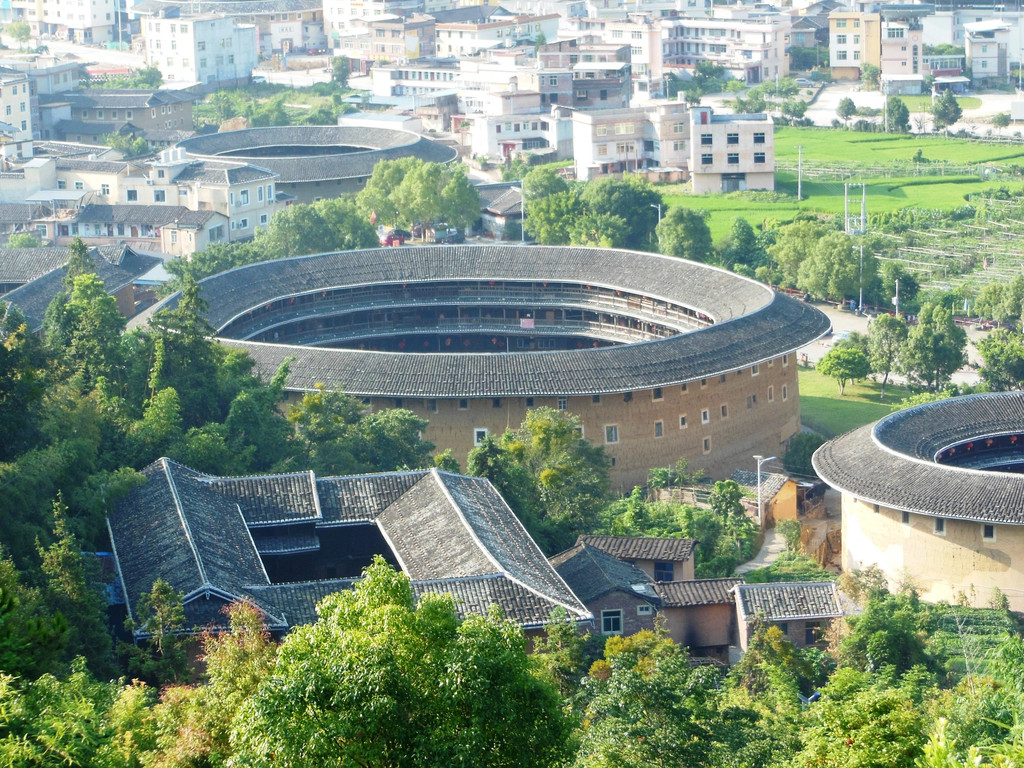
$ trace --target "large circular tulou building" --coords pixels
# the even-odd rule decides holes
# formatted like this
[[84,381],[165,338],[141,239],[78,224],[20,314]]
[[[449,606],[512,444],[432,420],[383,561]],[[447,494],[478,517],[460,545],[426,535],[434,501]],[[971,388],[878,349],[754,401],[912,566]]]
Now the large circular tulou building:
[[814,467],[823,480],[842,492],[843,570],[851,571],[877,565],[893,585],[909,579],[928,600],[956,600],[961,594],[981,605],[988,603],[996,587],[1005,594],[1013,610],[1024,611],[1024,410],[1024,392],[962,396],[906,409],[826,443],[814,454]]
[[778,455],[800,427],[795,350],[826,333],[828,318],[809,305],[780,295],[764,285],[717,268],[648,253],[604,249],[486,245],[385,248],[305,256],[237,268],[201,282],[211,322],[224,342],[245,347],[268,378],[286,358],[294,358],[287,387],[294,397],[320,383],[360,397],[372,408],[404,407],[430,421],[425,436],[440,449],[452,448],[460,463],[484,437],[519,425],[530,408],[547,406],[579,415],[586,439],[605,447],[613,462],[613,480],[618,488],[646,482],[648,468],[673,465],[681,456],[718,478],[753,464],[753,454]]
[[242,161],[278,173],[277,189],[295,196],[300,204],[357,192],[364,186],[378,161],[415,157],[427,162],[450,163],[458,158],[454,148],[404,130],[347,126],[278,126],[230,131],[192,137],[175,145],[193,159]]

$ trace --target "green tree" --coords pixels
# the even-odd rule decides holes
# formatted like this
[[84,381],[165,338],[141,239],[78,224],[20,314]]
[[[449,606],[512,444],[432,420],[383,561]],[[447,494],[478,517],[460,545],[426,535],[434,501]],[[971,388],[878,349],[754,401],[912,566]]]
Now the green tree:
[[819,435],[809,432],[801,432],[791,438],[783,459],[783,464],[787,471],[798,476],[816,477],[811,460],[815,451],[824,443],[824,439]]
[[40,242],[38,238],[28,233],[16,233],[9,236],[7,243],[7,248],[36,248],[40,247]]
[[14,21],[4,26],[4,32],[11,37],[21,45],[23,45],[31,39],[31,27],[26,21]]
[[54,523],[52,544],[44,549],[37,541],[42,573],[46,577],[45,600],[53,615],[61,614],[68,623],[67,643],[64,650],[64,661],[70,661],[77,656],[84,656],[88,661],[90,668],[97,676],[110,678],[113,674],[113,640],[106,627],[106,600],[101,590],[103,586],[96,558],[83,553],[80,543],[69,527],[68,509],[59,495],[53,506]]
[[527,216],[531,214],[530,206],[534,200],[541,200],[550,196],[568,191],[570,187],[569,182],[558,173],[557,169],[550,166],[540,166],[527,171],[522,180],[522,184],[527,203]]
[[0,462],[12,459],[34,443],[38,436],[39,425],[37,415],[37,407],[45,392],[43,373],[44,358],[37,337],[29,333],[23,317],[16,307],[0,302],[0,398]]
[[347,57],[333,57],[331,60],[331,74],[333,82],[343,89],[348,89],[348,80],[351,71],[349,61]]
[[909,333],[909,329],[905,321],[900,317],[886,314],[879,316],[873,320],[869,333],[869,355],[871,367],[875,372],[883,374],[880,396],[884,399],[884,391],[890,374],[896,367]]
[[645,630],[629,637],[613,636],[606,641],[604,658],[593,665],[587,681],[587,703],[579,748],[575,764],[576,768],[662,766],[712,767],[723,764],[722,720],[717,716],[714,690],[718,675],[708,667],[691,667],[686,652],[670,640]]
[[602,448],[594,446],[580,436],[578,416],[548,408],[539,408],[528,412],[526,418],[517,430],[507,430],[499,441],[487,440],[469,453],[467,468],[468,473],[489,478],[545,551],[559,551],[570,545],[579,534],[592,530],[607,499],[609,484],[608,471],[610,463]]
[[918,324],[910,329],[900,362],[901,371],[930,390],[938,389],[948,383],[952,374],[966,362],[966,332],[955,324],[951,312],[940,305],[924,304],[918,316]]
[[159,684],[182,681],[188,673],[187,638],[183,633],[185,618],[181,594],[163,579],[157,579],[148,593],[141,598],[135,612],[141,621],[138,627],[146,636],[141,645],[122,644],[121,650],[127,657],[129,672],[148,682]]
[[793,758],[792,765],[813,765],[825,768],[914,768],[922,750],[923,736],[926,721],[917,703],[901,688],[871,685],[871,678],[846,670],[844,674],[837,675],[822,692],[821,699],[810,712],[810,721],[804,732],[804,748]]
[[861,67],[861,80],[865,90],[878,90],[880,82],[880,68],[874,64],[864,63]]
[[817,370],[823,375],[833,379],[837,382],[840,396],[845,395],[845,386],[849,383],[866,377],[870,370],[868,358],[862,350],[846,347],[834,348],[824,355],[817,365]]
[[931,109],[931,113],[936,129],[948,131],[948,128],[960,120],[962,116],[962,109],[959,104],[954,93],[950,90],[946,88],[934,101]]
[[255,243],[256,248],[260,250],[263,259],[287,257],[308,254],[376,247],[379,243],[375,229],[351,201],[341,198],[330,198],[307,205],[289,206],[275,214],[266,229],[258,232]]
[[527,187],[527,207],[526,232],[539,243],[547,245],[567,245],[570,240],[569,228],[565,223],[576,220],[583,212],[579,188],[574,186],[565,191],[551,194],[546,197],[533,197],[529,187]]
[[213,339],[214,331],[205,318],[208,305],[201,296],[201,288],[186,272],[178,302],[175,306],[162,309],[152,317],[151,326],[154,348],[149,384],[152,393],[169,388],[174,389],[180,401],[180,411],[185,427],[199,426],[218,417],[220,408],[219,398],[220,393],[214,384],[217,380],[222,354]]
[[977,342],[976,346],[983,362],[980,374],[992,391],[1002,391],[1020,389],[1024,386],[1024,341],[1018,333],[999,329]]
[[410,766],[472,764],[483,768],[551,766],[566,758],[571,730],[554,687],[533,674],[521,629],[494,613],[459,620],[452,597],[424,594],[416,605],[408,577],[391,569],[378,557],[353,590],[327,597],[318,605],[319,622],[293,631],[281,645],[276,668],[245,704],[235,724],[234,746],[237,760],[251,766],[366,765]]
[[12,560],[5,556],[0,559],[0,689],[11,676],[30,681],[53,670],[67,642],[69,629],[66,619],[60,614],[51,614],[44,603],[38,589],[25,586]]
[[667,255],[699,262],[707,262],[712,259],[714,252],[710,230],[707,224],[707,216],[706,211],[677,207],[669,210],[657,228],[660,250]]
[[994,127],[1002,129],[1008,127],[1011,121],[1009,113],[998,113],[992,117],[991,122]]
[[852,99],[848,97],[844,97],[839,102],[837,108],[837,116],[846,123],[856,114],[856,106]]
[[629,234],[629,226],[624,218],[618,215],[609,213],[594,213],[587,210],[569,224],[569,241],[571,245],[611,248],[618,247],[624,247]]
[[777,264],[781,273],[780,282],[784,285],[796,288],[800,266],[814,255],[817,245],[828,233],[827,228],[817,220],[798,220],[779,230],[775,241],[768,249],[768,253]]
[[885,591],[875,590],[870,595],[861,614],[847,618],[849,631],[840,641],[839,654],[841,664],[861,671],[876,671],[890,665],[898,672],[905,672],[916,666],[930,667],[932,662],[927,650],[926,639],[933,626],[927,609],[912,591],[894,595]]
[[94,273],[84,273],[75,278],[70,296],[64,308],[63,319],[64,326],[58,337],[66,345],[60,350],[55,350],[71,374],[76,377],[78,385],[83,392],[91,390],[101,377],[111,381],[119,381],[124,363],[121,345],[121,335],[125,326],[125,321],[119,310],[115,299],[107,293],[102,282]]
[[854,251],[852,242],[849,236],[840,232],[829,232],[816,243],[808,257],[801,262],[797,274],[797,286],[820,298],[841,299],[848,295],[857,295],[862,280],[864,285],[870,285],[875,273],[875,260],[873,254],[865,253],[863,261],[863,278],[861,268],[861,261]]
[[598,216],[613,216],[621,218],[627,228],[618,246],[635,249],[649,248],[658,219],[657,206],[662,204],[661,196],[648,181],[636,175],[625,175],[621,178],[605,178],[587,183],[581,196],[582,205],[590,214]]
[[886,121],[885,130],[892,133],[905,133],[909,131],[910,125],[910,115],[909,110],[905,103],[897,96],[889,96],[886,103],[885,118]]
[[743,265],[754,268],[764,265],[766,261],[766,255],[751,224],[744,217],[735,217],[732,221],[729,234],[722,249],[721,258],[722,265],[732,269],[737,265]]
[[380,222],[395,226],[400,223],[399,210],[396,202],[391,197],[404,178],[416,167],[418,162],[416,158],[409,157],[393,160],[383,160],[375,164],[371,176],[356,197],[357,208],[368,221],[373,215]]

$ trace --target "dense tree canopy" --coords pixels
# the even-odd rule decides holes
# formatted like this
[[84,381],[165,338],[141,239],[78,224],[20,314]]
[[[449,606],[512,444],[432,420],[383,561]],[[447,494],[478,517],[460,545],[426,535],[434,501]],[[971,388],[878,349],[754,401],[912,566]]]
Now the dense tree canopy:
[[329,596],[319,606],[320,621],[292,632],[282,644],[275,668],[241,709],[234,738],[238,761],[252,766],[379,766],[468,765],[517,768],[552,766],[569,754],[571,725],[561,707],[555,688],[531,672],[522,631],[496,613],[459,620],[452,598],[425,594],[415,603],[409,579],[378,559],[352,591]]
[[657,228],[660,250],[667,255],[699,262],[709,262],[714,254],[712,240],[705,213],[699,210],[680,207],[676,207],[669,210]]

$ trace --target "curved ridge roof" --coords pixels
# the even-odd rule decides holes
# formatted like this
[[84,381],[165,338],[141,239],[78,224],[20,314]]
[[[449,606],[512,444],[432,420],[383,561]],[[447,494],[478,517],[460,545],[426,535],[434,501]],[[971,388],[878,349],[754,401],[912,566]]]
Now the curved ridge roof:
[[[394,129],[345,126],[278,126],[231,131],[192,137],[176,145],[194,158],[244,161],[279,173],[281,183],[319,181],[370,176],[377,161],[414,156],[426,162],[449,163],[457,158],[457,150],[411,132]],[[284,145],[329,147],[342,146],[358,149],[344,153],[310,156],[297,153],[291,156],[267,157],[257,152],[260,148]]]
[[[715,325],[668,338],[617,346],[566,351],[492,354],[399,353],[320,348],[225,340],[250,352],[261,374],[271,375],[287,357],[293,358],[288,389],[309,390],[319,382],[360,396],[427,397],[487,397],[616,393],[684,383],[735,370],[792,352],[826,333],[830,323],[824,314],[811,306],[776,293],[766,286],[718,268],[649,253],[580,247],[471,245],[387,248],[311,255],[249,265],[202,280],[202,295],[209,305],[208,320],[219,330],[235,319],[274,300],[336,288],[373,284],[463,280],[562,281],[626,291],[692,308],[710,317]],[[173,307],[178,294],[164,304]]]
[[892,414],[879,421],[830,440],[814,454],[813,464],[818,475],[829,485],[872,503],[919,514],[975,521],[1024,525],[1024,474],[977,469],[936,463],[933,457],[945,447],[974,438],[1024,432],[1024,392],[1006,392],[957,397],[926,404]]

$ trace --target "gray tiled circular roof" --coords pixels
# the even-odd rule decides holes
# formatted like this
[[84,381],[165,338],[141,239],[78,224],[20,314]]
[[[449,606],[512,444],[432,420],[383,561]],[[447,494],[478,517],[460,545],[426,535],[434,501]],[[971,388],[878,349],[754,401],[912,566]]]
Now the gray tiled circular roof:
[[[280,175],[280,183],[323,181],[370,176],[377,161],[413,156],[427,162],[449,163],[456,158],[458,152],[454,148],[440,144],[411,132],[392,129],[345,126],[280,126],[232,131],[192,137],[176,145],[194,158],[227,159],[246,162],[272,170]],[[267,147],[279,147],[288,145],[310,147],[350,147],[358,150],[326,155],[263,156],[258,150]]]
[[202,295],[209,305],[208,319],[215,328],[223,329],[234,319],[275,300],[349,286],[445,280],[565,281],[623,290],[695,308],[715,320],[711,327],[662,339],[618,346],[567,351],[482,354],[407,353],[318,348],[224,340],[248,350],[262,373],[271,375],[285,358],[292,357],[288,389],[307,390],[320,383],[360,396],[447,398],[569,395],[619,393],[684,383],[732,371],[794,351],[827,332],[829,320],[813,307],[776,293],[764,285],[717,268],[654,254],[618,250],[568,247],[477,245],[386,248],[312,255],[256,264],[236,269],[202,280]]
[[869,502],[920,514],[985,522],[1024,524],[1024,474],[977,469],[936,463],[934,456],[947,447],[978,438],[1024,432],[1024,391],[963,396],[947,399],[894,413],[875,423],[853,431],[828,442],[813,455],[815,471],[829,485]]

